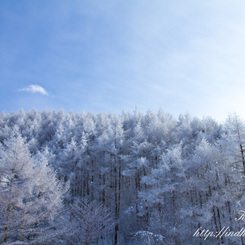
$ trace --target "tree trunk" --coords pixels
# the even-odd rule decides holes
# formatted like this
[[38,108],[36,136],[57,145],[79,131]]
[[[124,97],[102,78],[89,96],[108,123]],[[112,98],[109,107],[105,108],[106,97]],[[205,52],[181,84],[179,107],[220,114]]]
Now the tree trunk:
[[[118,219],[118,195],[117,191],[118,193],[117,186],[117,169],[118,168],[114,167],[114,191],[115,207],[115,218],[117,223]],[[115,227],[115,231],[114,244],[116,245],[117,243],[117,238],[118,228],[118,224],[116,224]]]
[[6,225],[5,230],[4,243],[7,243],[8,237],[9,222],[10,210],[11,206],[11,202],[9,202],[7,209]]

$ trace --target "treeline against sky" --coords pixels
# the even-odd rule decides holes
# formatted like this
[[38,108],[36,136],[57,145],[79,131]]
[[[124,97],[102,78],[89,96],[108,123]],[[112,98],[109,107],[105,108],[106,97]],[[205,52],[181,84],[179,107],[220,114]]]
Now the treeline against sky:
[[244,181],[245,173],[243,153],[243,144],[245,137],[245,130],[243,122],[235,114],[228,118],[222,125],[209,117],[201,119],[182,114],[176,119],[160,110],[156,113],[149,111],[143,114],[136,110],[132,113],[123,112],[119,115],[113,114],[71,113],[48,111],[40,112],[33,110],[28,112],[21,111],[14,113],[0,113],[0,141],[4,148],[13,131],[18,132],[28,148],[31,158],[42,154],[48,162],[48,166],[56,171],[58,179],[69,185],[69,189],[63,200],[63,206],[75,205],[80,201],[101,204],[110,211],[113,219],[113,230],[103,237],[113,244],[147,244],[147,240],[151,244],[205,244],[214,244],[234,242],[238,244],[243,244],[243,238],[230,236],[207,237],[201,232],[205,229],[216,232],[228,227],[230,231],[238,231],[242,228],[243,222],[239,220],[239,215],[245,204],[244,195]]

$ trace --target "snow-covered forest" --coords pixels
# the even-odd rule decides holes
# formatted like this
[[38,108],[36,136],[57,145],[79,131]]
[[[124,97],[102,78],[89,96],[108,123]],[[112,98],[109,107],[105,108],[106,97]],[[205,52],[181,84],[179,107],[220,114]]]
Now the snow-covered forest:
[[243,226],[243,208],[245,208],[244,188],[245,164],[243,144],[245,140],[245,129],[243,121],[234,114],[221,124],[208,117],[201,119],[186,115],[181,115],[176,119],[161,110],[156,113],[148,111],[144,114],[136,110],[132,113],[123,112],[119,115],[113,114],[101,114],[45,111],[41,112],[34,110],[27,112],[22,110],[14,113],[0,113],[0,243],[5,244],[172,244],[180,245],[195,244],[245,244],[241,234],[234,237],[234,232],[240,231]]

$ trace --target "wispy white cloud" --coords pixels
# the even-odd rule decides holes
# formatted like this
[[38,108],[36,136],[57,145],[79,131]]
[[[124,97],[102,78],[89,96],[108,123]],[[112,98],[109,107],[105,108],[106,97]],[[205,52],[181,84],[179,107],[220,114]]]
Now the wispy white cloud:
[[19,91],[23,91],[33,93],[39,93],[43,95],[46,95],[47,97],[48,93],[44,88],[39,85],[36,85],[38,84],[33,85],[32,84],[28,86],[21,89],[19,89]]

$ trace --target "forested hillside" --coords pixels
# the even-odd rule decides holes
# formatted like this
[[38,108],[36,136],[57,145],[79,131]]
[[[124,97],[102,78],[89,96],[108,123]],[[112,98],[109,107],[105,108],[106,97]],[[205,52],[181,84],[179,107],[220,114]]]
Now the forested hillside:
[[[149,111],[144,114],[137,111],[131,113],[123,112],[119,115],[113,114],[71,113],[48,111],[40,112],[33,110],[28,112],[21,111],[14,113],[0,113],[0,186],[1,190],[0,243],[47,244],[88,244],[98,241],[103,244],[141,244],[244,244],[242,235],[233,236],[233,232],[241,231],[244,222],[240,217],[245,206],[244,191],[245,162],[243,154],[243,143],[245,143],[245,128],[243,123],[236,115],[232,116],[222,125],[210,118],[198,119],[185,114],[176,119],[162,111],[155,113]],[[83,240],[87,233],[84,229],[90,219],[105,230],[95,230],[94,240]],[[82,218],[76,219],[80,214]],[[19,229],[21,225],[26,228]]]

